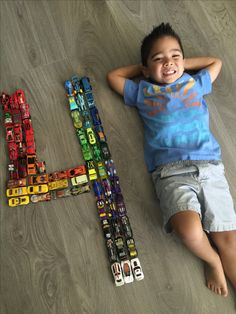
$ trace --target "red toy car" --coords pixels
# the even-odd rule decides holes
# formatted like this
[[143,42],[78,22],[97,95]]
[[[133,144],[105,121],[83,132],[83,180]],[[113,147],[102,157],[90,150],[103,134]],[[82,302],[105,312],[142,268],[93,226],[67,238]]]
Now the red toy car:
[[25,98],[24,91],[20,89],[18,89],[15,93],[19,106],[20,105],[25,103]]
[[12,126],[8,126],[7,128],[6,126],[6,140],[9,144],[9,142],[14,142],[14,128]]
[[26,146],[27,154],[31,155],[35,155],[36,153],[36,148],[34,140],[34,135],[30,134],[29,134],[27,135],[26,136]]
[[67,174],[68,178],[74,177],[79,175],[86,174],[86,169],[84,165],[74,168],[72,168],[68,170],[67,169]]
[[17,143],[22,142],[23,138],[22,129],[21,125],[14,125],[14,132],[15,142]]
[[68,175],[67,177],[67,171],[55,171],[57,172],[50,173],[49,176],[49,182],[55,181],[56,180],[67,179]]
[[46,165],[45,161],[41,161],[43,162],[37,162],[36,165],[37,169],[40,174],[46,173]]
[[21,178],[25,178],[27,175],[27,163],[25,158],[19,158],[18,161],[18,169],[19,177]]
[[23,104],[21,104],[20,107],[21,114],[22,120],[27,119],[31,118],[30,117],[29,105],[25,103]]
[[30,119],[27,119],[23,120],[23,122],[24,129],[26,136],[29,135],[33,135],[34,133],[31,121]]
[[26,178],[20,178],[22,179],[18,179],[12,180],[10,179],[7,184],[7,187],[10,188],[17,187],[26,186]]
[[8,143],[9,159],[12,161],[17,160],[18,156],[18,152],[17,145],[15,142],[10,142]]

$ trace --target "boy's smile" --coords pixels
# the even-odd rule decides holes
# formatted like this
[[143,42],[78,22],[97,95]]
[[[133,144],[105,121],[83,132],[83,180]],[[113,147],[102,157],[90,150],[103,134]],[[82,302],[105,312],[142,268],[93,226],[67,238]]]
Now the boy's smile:
[[147,66],[143,68],[143,72],[145,77],[150,78],[158,83],[163,84],[167,84],[175,82],[179,78],[181,77],[184,71],[184,63],[183,54],[179,45],[178,41],[173,37],[169,36],[166,36],[159,39],[154,43],[147,60]]

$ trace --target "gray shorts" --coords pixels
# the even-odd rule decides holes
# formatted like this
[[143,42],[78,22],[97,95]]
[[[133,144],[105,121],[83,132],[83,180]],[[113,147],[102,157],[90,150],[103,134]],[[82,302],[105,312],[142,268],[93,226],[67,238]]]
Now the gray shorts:
[[171,233],[170,218],[178,212],[190,210],[197,212],[201,219],[204,230],[208,232],[215,232],[236,230],[236,214],[234,209],[233,202],[225,176],[223,163],[219,161],[180,161],[173,164],[168,164],[158,168],[151,174],[155,185],[157,195],[160,201],[160,205],[163,216],[164,226],[164,230]]

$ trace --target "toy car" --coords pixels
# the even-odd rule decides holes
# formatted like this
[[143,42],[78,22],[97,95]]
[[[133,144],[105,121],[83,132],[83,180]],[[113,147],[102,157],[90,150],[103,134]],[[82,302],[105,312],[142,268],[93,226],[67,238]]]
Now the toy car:
[[130,257],[133,258],[137,256],[138,254],[135,244],[134,239],[132,238],[130,238],[126,240],[127,245]]
[[106,142],[100,142],[101,149],[103,154],[104,159],[106,160],[110,159],[111,155],[107,144]]
[[121,286],[124,285],[124,280],[122,274],[120,263],[116,262],[111,265],[111,267],[112,273],[115,281],[115,285],[117,286]]
[[94,180],[93,184],[93,188],[95,195],[97,199],[102,199],[104,196],[103,188],[100,182],[96,180]]
[[95,130],[98,136],[100,142],[104,142],[106,141],[106,137],[104,133],[104,131],[102,125],[96,125],[95,128]]
[[97,167],[98,165],[98,170],[100,178],[103,179],[107,179],[108,175],[107,177],[107,173],[104,165],[103,162],[98,162]]
[[9,188],[17,187],[26,186],[26,178],[23,178],[14,180],[13,179],[8,181],[7,186]]
[[112,190],[114,194],[121,194],[121,189],[120,185],[119,178],[116,174],[113,178],[112,183]]
[[12,161],[16,161],[18,158],[18,153],[17,144],[14,142],[9,142],[8,145],[9,159]]
[[68,97],[69,96],[73,96],[74,95],[72,83],[71,84],[70,80],[66,80],[64,84],[65,89],[66,89]]
[[33,135],[34,133],[31,120],[30,119],[27,119],[23,120],[23,125],[26,138],[28,135]]
[[90,147],[88,143],[87,143],[83,145],[82,146],[81,148],[83,156],[85,161],[88,161],[92,159],[93,158],[92,153]]
[[110,239],[112,236],[112,227],[107,219],[103,219],[105,220],[101,220],[103,232],[106,239]]
[[121,267],[123,272],[124,282],[126,283],[130,283],[134,281],[134,278],[132,273],[131,264],[129,260],[124,260],[126,261],[121,261]]
[[90,181],[96,180],[97,178],[97,174],[95,168],[94,163],[91,159],[90,161],[87,161],[87,165],[88,173]]
[[6,112],[4,115],[4,123],[5,127],[12,126],[13,123],[11,113],[10,112]]
[[42,194],[32,195],[30,199],[31,201],[31,202],[35,203],[43,201],[49,201],[51,200],[51,196],[49,192],[48,192],[44,194]]
[[85,136],[85,132],[84,129],[80,128],[82,129],[77,129],[76,132],[80,142],[81,146],[85,145],[86,143],[87,145],[87,140]]
[[84,165],[81,166],[73,168],[67,170],[67,177],[70,178],[80,175],[86,174],[86,169]]
[[9,142],[14,142],[14,130],[13,126],[10,126],[6,127],[6,140],[9,144]]
[[36,155],[27,155],[27,171],[28,175],[35,175],[36,173]]
[[68,100],[70,107],[70,111],[72,111],[78,109],[78,106],[75,100],[75,97],[74,96],[70,96],[69,95]]
[[10,207],[14,207],[20,205],[18,206],[23,205],[27,205],[29,202],[29,196],[27,195],[23,195],[25,196],[21,196],[8,199],[8,204]]
[[105,163],[106,168],[109,176],[111,180],[112,179],[113,179],[117,172],[116,171],[114,163],[112,159],[108,159],[110,160],[106,160]]
[[84,122],[83,121],[83,126],[86,130],[86,128],[91,128],[92,126],[91,120],[90,119],[90,115],[88,111],[85,111],[81,114],[83,114]]
[[113,220],[112,222],[114,233],[114,238],[116,239],[120,237],[122,237],[122,228],[118,220],[116,219],[117,220]]
[[71,182],[73,186],[81,185],[84,184],[88,183],[88,179],[86,174],[82,175],[81,175],[71,178]]
[[74,88],[74,90],[76,93],[80,93],[82,92],[82,88],[80,86],[79,79],[75,74],[73,77],[72,75],[71,81]]
[[138,258],[133,258],[135,259],[131,259],[131,266],[135,279],[138,280],[138,281],[143,279],[144,277],[144,276],[140,262]]
[[48,181],[48,174],[44,173],[46,174],[35,175],[31,176],[28,177],[28,184],[31,185],[43,183],[48,183],[49,179]]
[[79,110],[73,110],[72,112],[71,110],[71,115],[73,122],[74,127],[77,128],[82,128],[82,121],[81,116],[79,112]]
[[46,184],[41,184],[39,185],[31,185],[27,187],[28,194],[36,194],[47,193],[48,191],[48,185]]
[[112,193],[110,181],[107,179],[103,179],[101,182],[106,196],[109,196],[107,197],[111,196]]
[[114,241],[112,239],[108,239],[106,242],[107,252],[108,250],[108,256],[111,263],[119,261],[118,260],[118,255],[117,257],[116,247]]
[[87,136],[90,144],[93,145],[97,142],[96,141],[95,135],[92,129],[93,128],[88,127],[86,130],[87,132]]
[[27,162],[25,158],[18,158],[18,169],[19,177],[21,178],[25,178],[27,175]]
[[121,222],[124,236],[126,237],[124,238],[131,238],[133,235],[129,220],[127,216],[125,215],[121,217]]
[[94,158],[96,161],[101,161],[102,159],[102,153],[99,147],[96,145],[96,144],[92,146]]
[[77,105],[78,103],[79,111],[80,111],[82,112],[86,110],[86,106],[85,104],[84,97],[82,95],[78,94],[77,93],[76,99]]
[[70,188],[65,188],[67,189],[59,190],[55,190],[51,191],[51,195],[53,199],[62,198],[68,197],[72,195],[71,192]]
[[125,260],[127,259],[127,255],[123,239],[121,238],[123,237],[119,237],[115,239],[116,249],[117,247],[118,256],[120,260]]
[[48,183],[48,189],[50,190],[63,189],[68,187],[68,180],[66,179],[60,179],[62,180],[53,181]]
[[85,93],[91,91],[92,89],[92,85],[91,87],[90,81],[88,77],[84,77],[81,79],[82,87],[83,85],[83,90]]
[[13,197],[18,196],[27,195],[28,193],[27,187],[18,187],[14,188],[11,188],[6,190],[6,193],[7,197]]
[[93,122],[93,124],[94,126],[102,124],[101,123],[101,122],[98,111],[96,107],[92,107],[91,109],[90,107],[90,112]]
[[27,119],[31,118],[30,117],[29,105],[25,103],[20,105],[21,116],[22,120]]
[[22,142],[23,138],[22,129],[21,125],[14,125],[14,138],[16,143]]
[[37,171],[41,174],[46,173],[46,165],[45,161],[38,162],[37,160],[36,165]]
[[90,186],[88,185],[83,185],[81,186],[76,186],[71,188],[71,195],[75,196],[83,193],[90,192]]
[[63,179],[67,179],[68,176],[67,171],[55,171],[57,172],[50,173],[49,176],[49,181],[51,181],[49,182]]
[[26,148],[27,154],[31,155],[35,155],[36,153],[36,147],[34,139],[34,135],[30,134],[29,133],[26,137]]
[[119,216],[121,217],[127,214],[127,212],[126,208],[122,194],[119,193],[115,195],[115,198],[116,206]]
[[16,98],[17,96],[17,101],[19,105],[25,104],[25,95],[23,90],[19,89],[15,92]]
[[12,119],[14,124],[21,124],[22,122],[21,113],[19,109],[16,109],[12,110]]

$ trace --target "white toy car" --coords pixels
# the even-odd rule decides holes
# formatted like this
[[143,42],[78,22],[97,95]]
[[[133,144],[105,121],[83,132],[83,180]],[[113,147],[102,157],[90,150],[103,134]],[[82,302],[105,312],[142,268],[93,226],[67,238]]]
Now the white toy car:
[[123,272],[124,278],[125,283],[130,283],[134,281],[134,280],[132,272],[131,265],[129,260],[124,260],[126,261],[121,261],[121,267]]
[[86,184],[88,183],[88,179],[86,174],[82,175],[81,175],[71,178],[71,182],[73,186],[81,185],[82,184]]
[[124,285],[124,280],[122,274],[120,263],[116,262],[111,265],[111,267],[112,273],[115,281],[115,285],[117,286],[121,286]]
[[145,277],[144,276],[140,262],[138,258],[135,258],[131,260],[131,265],[134,276],[137,281],[141,280]]

